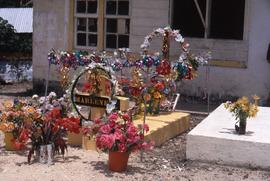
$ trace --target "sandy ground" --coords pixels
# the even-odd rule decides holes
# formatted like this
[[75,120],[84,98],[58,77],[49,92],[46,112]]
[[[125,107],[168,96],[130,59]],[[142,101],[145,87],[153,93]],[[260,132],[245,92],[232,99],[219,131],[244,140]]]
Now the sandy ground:
[[[208,181],[212,180],[219,181],[232,181],[243,180],[247,181],[252,180],[257,181],[266,180],[270,180],[270,171],[262,170],[218,165],[214,163],[203,163],[195,161],[188,161],[185,156],[186,146],[186,133],[185,133],[172,139],[165,143],[160,147],[154,148],[153,151],[143,154],[143,160],[142,162],[140,153],[136,153],[132,154],[129,160],[127,172],[121,173],[115,173],[108,170],[107,163],[108,156],[104,153],[98,153],[94,151],[89,151],[74,147],[69,147],[65,160],[60,156],[55,157],[55,164],[51,166],[35,162],[29,166],[26,162],[27,158],[27,151],[17,152],[13,152],[5,151],[3,141],[3,134],[0,134],[0,181],[16,181],[20,180],[25,181],[39,180],[43,181],[80,180],[160,180],[175,180]],[[201,121],[205,117],[204,115],[192,114],[191,117],[191,129]],[[15,95],[8,95],[7,92],[12,92],[12,88],[8,88],[10,91],[2,87],[0,91],[0,101],[11,98]],[[18,92],[18,87],[14,87]],[[1,95],[4,91],[5,96]]]

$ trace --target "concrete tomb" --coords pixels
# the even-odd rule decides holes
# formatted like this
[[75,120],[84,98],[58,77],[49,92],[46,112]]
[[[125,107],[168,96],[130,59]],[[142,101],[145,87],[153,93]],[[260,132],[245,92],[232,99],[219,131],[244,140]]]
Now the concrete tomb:
[[225,109],[223,104],[222,104],[190,132],[187,136],[187,152],[186,150],[187,159],[205,161],[215,162],[223,164],[265,168],[270,170],[270,107],[259,107],[259,112],[255,118],[249,118],[247,121],[247,131],[246,135],[237,135],[234,129],[235,119],[229,111]]

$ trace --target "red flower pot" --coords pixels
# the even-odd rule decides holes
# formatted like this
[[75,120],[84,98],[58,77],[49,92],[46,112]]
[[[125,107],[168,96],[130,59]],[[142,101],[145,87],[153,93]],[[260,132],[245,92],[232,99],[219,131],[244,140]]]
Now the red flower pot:
[[109,155],[109,159],[108,163],[109,165],[109,169],[112,171],[118,172],[122,172],[126,170],[129,156],[131,154],[128,152],[111,152],[110,150]]

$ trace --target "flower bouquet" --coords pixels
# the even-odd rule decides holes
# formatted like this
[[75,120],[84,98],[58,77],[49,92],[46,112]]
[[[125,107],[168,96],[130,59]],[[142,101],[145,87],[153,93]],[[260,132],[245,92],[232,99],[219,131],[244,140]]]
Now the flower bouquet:
[[[258,111],[258,103],[259,97],[255,95],[254,97],[253,95],[254,103],[250,103],[248,98],[244,96],[245,97],[240,98],[235,102],[233,102],[233,103],[229,101],[224,104],[225,108],[229,110],[235,117],[235,118],[237,121],[235,124],[235,129],[238,134],[245,134],[246,132],[246,122],[247,118],[251,117],[255,117]],[[236,124],[240,123],[239,124],[239,125]]]
[[150,131],[148,125],[144,124],[136,127],[132,121],[131,117],[127,114],[117,113],[111,113],[110,115],[101,119],[95,120],[94,125],[92,131],[96,131],[96,145],[98,149],[109,153],[109,166],[110,170],[119,172],[126,170],[128,160],[130,153],[139,150],[143,150],[150,149],[154,145],[150,142],[144,141],[144,132]]
[[[31,141],[31,148],[28,155],[28,164],[31,160],[31,157],[36,150],[40,158],[40,162],[45,163],[47,160],[48,164],[52,164],[52,156],[56,153],[60,153],[60,151],[63,156],[67,147],[65,138],[67,134],[67,130],[68,131],[76,133],[79,133],[80,125],[79,127],[80,120],[79,118],[69,117],[63,117],[60,109],[56,108],[50,111],[43,115],[40,119],[33,122],[28,128],[29,134],[29,138]],[[46,157],[47,154],[47,158]]]
[[66,140],[67,132],[76,133],[77,135],[80,131],[80,119],[68,114],[70,106],[68,99],[66,95],[58,99],[55,93],[51,92],[47,97],[47,98],[34,95],[30,101],[30,104],[41,114],[40,118],[32,122],[32,124],[27,127],[29,132],[29,137],[28,137],[31,141],[31,148],[28,155],[28,161],[30,164],[31,158],[35,151],[39,156],[40,162],[44,163],[47,161],[50,165],[52,162],[52,156],[56,153],[60,153],[60,151],[63,156],[67,147]]
[[6,101],[3,103],[4,109],[0,114],[0,131],[2,131],[5,133],[5,137],[6,149],[9,150],[18,150],[23,149],[25,144],[26,144],[27,140],[26,138],[28,135],[27,127],[34,121],[39,119],[40,115],[32,106],[27,105],[26,101],[18,100],[19,99],[14,99],[14,101]]

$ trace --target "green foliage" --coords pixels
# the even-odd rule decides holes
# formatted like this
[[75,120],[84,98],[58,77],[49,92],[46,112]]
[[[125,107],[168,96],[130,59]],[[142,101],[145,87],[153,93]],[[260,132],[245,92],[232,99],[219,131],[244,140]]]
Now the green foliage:
[[32,3],[26,5],[26,3],[27,3],[31,0],[0,0],[0,8],[5,8],[20,7],[32,7]]
[[32,50],[32,34],[22,33],[18,34],[12,25],[9,24],[8,21],[0,17],[0,51],[3,52],[31,52]]

